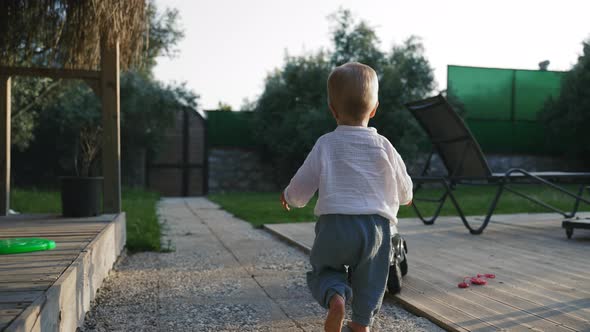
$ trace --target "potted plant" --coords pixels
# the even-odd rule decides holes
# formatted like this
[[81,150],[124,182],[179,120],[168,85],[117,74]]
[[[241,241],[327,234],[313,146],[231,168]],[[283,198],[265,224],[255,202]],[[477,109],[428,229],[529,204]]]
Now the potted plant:
[[92,126],[88,125],[82,127],[79,133],[79,141],[74,156],[75,176],[65,176],[60,178],[61,188],[62,216],[67,217],[83,217],[96,216],[102,212],[102,199],[103,177],[93,176],[93,165],[99,153],[102,141],[102,128],[99,126]]

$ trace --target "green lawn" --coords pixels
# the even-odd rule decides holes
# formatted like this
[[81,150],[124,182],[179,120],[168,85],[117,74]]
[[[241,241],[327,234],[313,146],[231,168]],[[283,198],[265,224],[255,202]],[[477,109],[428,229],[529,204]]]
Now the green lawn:
[[[160,226],[158,222],[156,211],[156,204],[159,199],[159,195],[155,193],[134,189],[125,189],[122,194],[122,199],[123,209],[127,215],[127,249],[131,251],[160,251]],[[59,214],[61,209],[60,197],[59,192],[54,191],[30,189],[13,189],[11,192],[11,208],[21,213],[54,213]]]
[[[279,201],[279,193],[235,193],[213,194],[209,195],[209,199],[219,204],[225,209],[240,218],[248,221],[255,226],[260,226],[264,224],[309,221],[317,220],[313,215],[316,198],[313,198],[307,206],[301,209],[293,209],[289,212],[283,211]],[[468,215],[480,215],[485,214],[495,193],[495,187],[491,186],[485,187],[465,186],[458,189],[455,193],[464,212]],[[545,208],[523,199],[509,192],[504,192],[494,213],[498,214],[548,212]],[[540,199],[564,210],[570,210],[574,204],[572,199],[560,193],[535,185],[521,185],[518,189],[527,193],[533,194]],[[424,189],[419,192],[419,197],[436,198],[442,191],[434,189]],[[415,217],[415,213],[411,207],[400,207],[398,218]],[[442,211],[442,215],[457,215],[448,199]],[[429,203],[421,203],[420,207],[430,214],[434,211],[434,205]],[[580,208],[590,212],[590,206],[583,204]],[[570,187],[574,192],[577,187]]]

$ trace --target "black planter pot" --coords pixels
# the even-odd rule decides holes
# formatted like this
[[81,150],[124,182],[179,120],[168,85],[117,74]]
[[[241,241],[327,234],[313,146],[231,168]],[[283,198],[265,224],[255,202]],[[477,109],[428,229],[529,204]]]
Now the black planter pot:
[[69,177],[60,177],[61,189],[62,215],[65,217],[87,217],[99,215],[102,211],[102,201],[103,177],[78,177],[73,176]]

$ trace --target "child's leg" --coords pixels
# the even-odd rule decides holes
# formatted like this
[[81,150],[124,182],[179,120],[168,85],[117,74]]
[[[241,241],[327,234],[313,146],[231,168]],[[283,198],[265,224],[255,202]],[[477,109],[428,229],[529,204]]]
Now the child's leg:
[[315,227],[316,237],[310,255],[310,262],[313,270],[307,273],[307,282],[313,296],[321,306],[328,309],[331,298],[336,294],[340,295],[347,302],[352,296],[352,292],[347,282],[347,275],[345,265],[351,264],[349,257],[354,254],[350,240],[347,236],[342,236],[342,221],[335,215],[321,216]]
[[308,272],[307,277],[308,285],[314,298],[325,308],[329,309],[324,326],[325,331],[340,331],[344,321],[345,315],[345,304],[346,300],[351,298],[351,289],[347,283],[347,276],[345,265],[350,264],[350,257],[354,256],[351,248],[349,236],[344,231],[342,219],[335,216],[322,216],[316,225],[316,236],[310,256],[310,260],[312,267],[312,271]]
[[367,227],[364,247],[362,250],[361,259],[353,269],[352,280],[352,287],[354,296],[352,302],[353,322],[366,326],[372,325],[374,318],[380,309],[386,286],[390,262],[391,242],[391,238],[389,221],[381,217],[377,216],[373,218],[374,223],[365,223],[364,226]]
[[313,265],[313,271],[307,273],[307,283],[312,295],[322,307],[329,309],[329,302],[334,295],[339,295],[347,302],[352,296],[352,292],[350,288],[347,284],[347,275],[343,266],[341,270],[334,270],[330,267],[325,266]]

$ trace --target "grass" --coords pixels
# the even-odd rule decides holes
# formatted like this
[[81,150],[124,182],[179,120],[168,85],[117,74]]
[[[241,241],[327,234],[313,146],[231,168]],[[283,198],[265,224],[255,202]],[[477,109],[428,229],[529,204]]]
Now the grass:
[[[317,220],[312,211],[317,198],[315,196],[303,209],[293,209],[289,212],[283,211],[279,201],[279,193],[226,193],[209,195],[209,199],[217,203],[236,216],[249,222],[257,227],[265,224],[310,221]],[[468,215],[482,215],[486,213],[490,203],[495,194],[495,186],[464,186],[455,191],[456,196],[464,212]],[[494,214],[531,213],[550,212],[544,208],[509,192],[504,192]],[[573,200],[562,194],[540,186],[532,185],[520,185],[518,189],[529,194],[533,194],[538,198],[559,208],[568,211],[573,207]],[[443,191],[435,189],[424,189],[419,192],[419,197],[437,198]],[[416,217],[412,207],[400,207],[398,218]],[[451,216],[458,215],[448,199],[443,208],[441,215]],[[434,212],[435,206],[430,203],[421,203],[420,206],[428,216]],[[581,210],[590,211],[590,205],[582,204]],[[574,192],[577,187],[569,187]]]
[[160,242],[161,231],[157,216],[156,205],[160,197],[158,193],[135,189],[126,189],[122,195],[122,208],[127,214],[126,222],[127,238],[127,249],[130,251],[159,251],[161,248],[161,240]]
[[281,206],[279,200],[280,193],[261,193],[248,192],[244,193],[235,193],[213,194],[207,196],[210,200],[218,204],[224,209],[235,215],[237,217],[247,221],[258,227],[264,224],[294,222],[302,222],[315,220],[313,214],[313,210],[316,200],[315,196],[304,208],[298,209],[292,209],[288,212],[284,211]]
[[[158,251],[161,249],[160,244],[160,226],[158,222],[156,211],[156,204],[159,199],[159,195],[155,193],[136,189],[125,189],[122,194],[122,206],[127,215],[126,221],[127,229],[127,249],[132,252],[141,251]],[[11,190],[11,208],[21,213],[44,213],[59,214],[61,211],[61,205],[59,192],[49,190],[27,189],[17,189]]]

